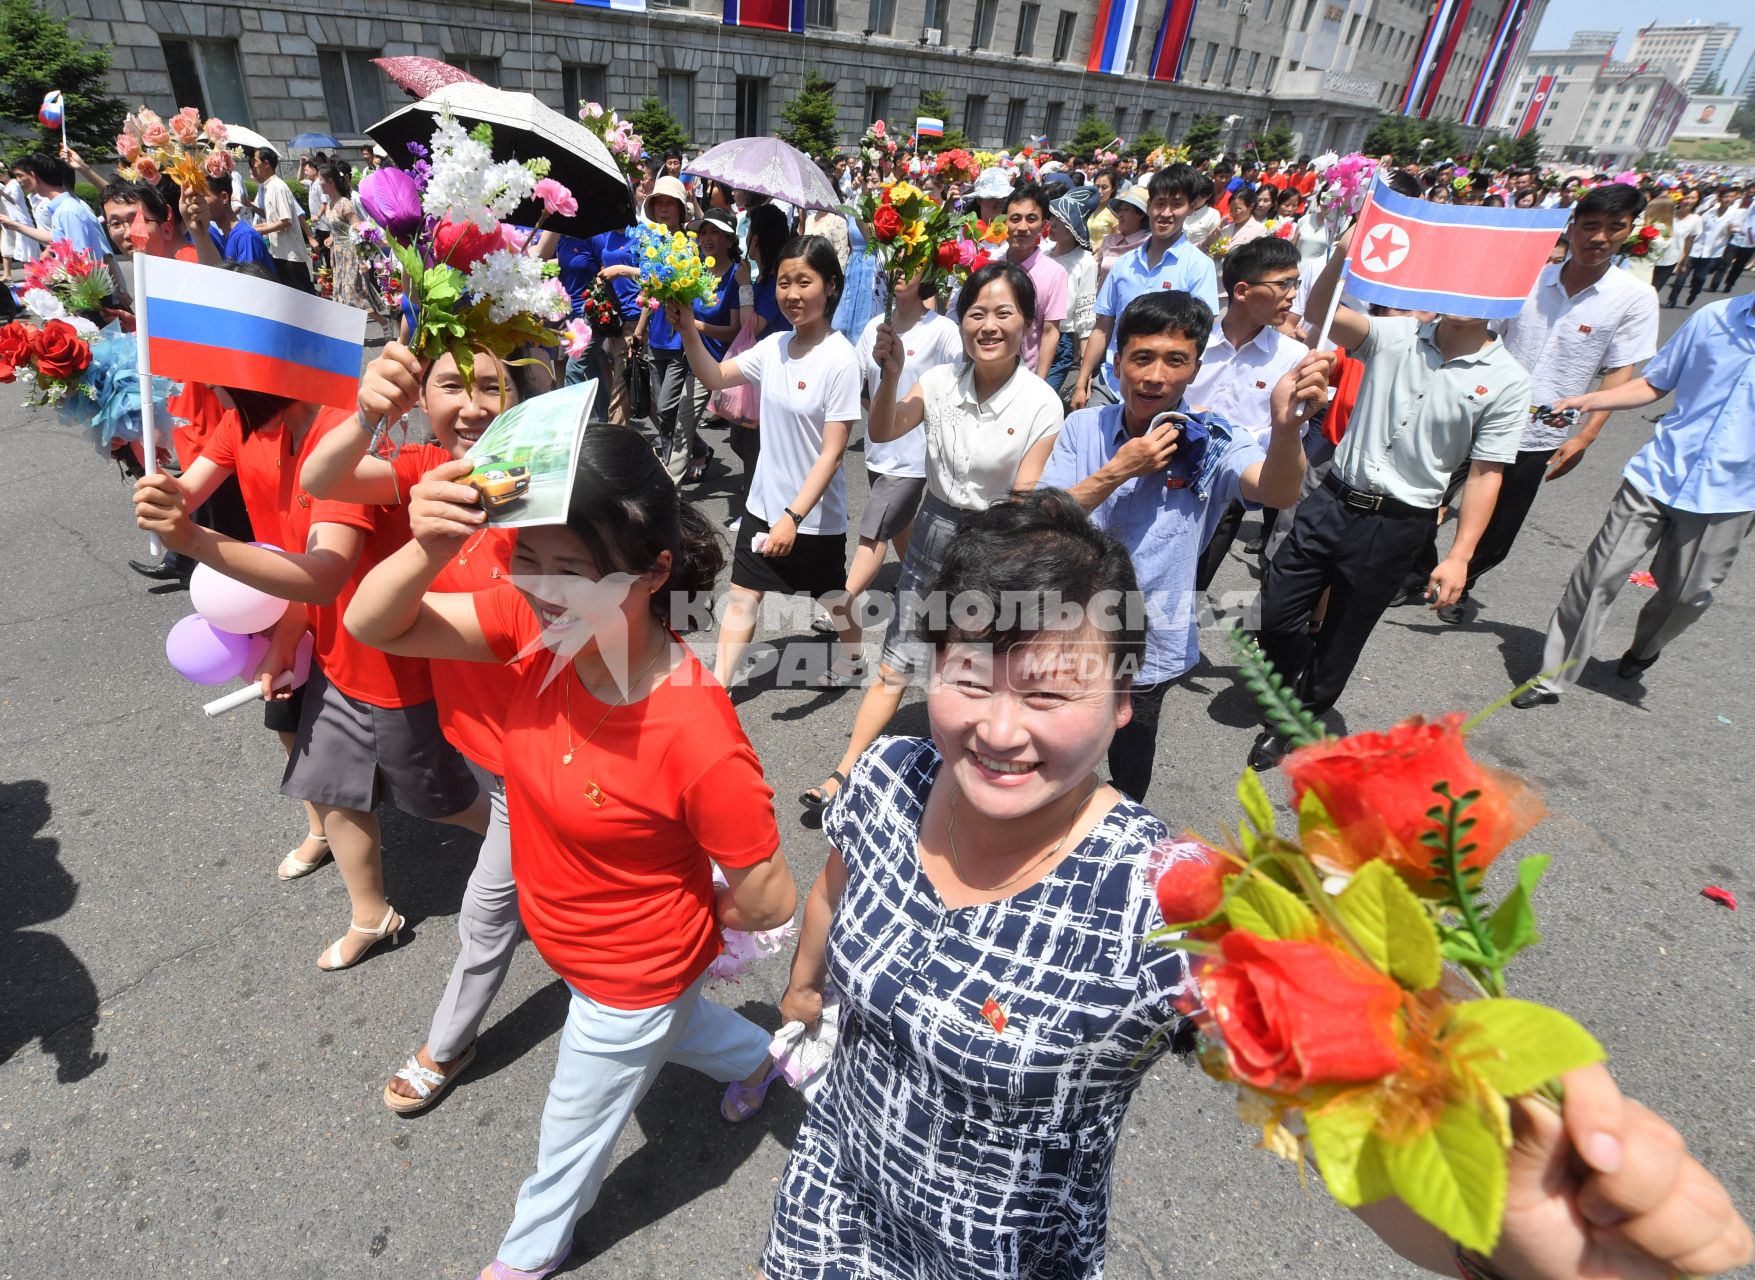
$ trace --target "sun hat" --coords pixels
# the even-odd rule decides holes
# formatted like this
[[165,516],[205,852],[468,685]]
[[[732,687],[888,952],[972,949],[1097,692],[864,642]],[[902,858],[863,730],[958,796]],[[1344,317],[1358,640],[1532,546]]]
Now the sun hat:
[[708,225],[736,237],[736,221],[728,210],[714,208],[706,211],[689,225],[689,229],[697,234]]
[[983,170],[969,194],[977,199],[1005,199],[1011,195],[1013,188],[1012,180],[1005,171],[997,167],[990,167]]
[[1144,185],[1136,185],[1124,189],[1111,198],[1111,204],[1121,203],[1137,209],[1141,214],[1149,214],[1149,191]]
[[1069,194],[1053,199],[1050,205],[1050,216],[1068,227],[1079,246],[1087,250],[1091,248],[1090,235],[1085,214],[1079,203]]
[[657,197],[666,196],[675,199],[686,215],[688,204],[688,195],[680,180],[672,176],[666,175],[656,179],[647,200]]

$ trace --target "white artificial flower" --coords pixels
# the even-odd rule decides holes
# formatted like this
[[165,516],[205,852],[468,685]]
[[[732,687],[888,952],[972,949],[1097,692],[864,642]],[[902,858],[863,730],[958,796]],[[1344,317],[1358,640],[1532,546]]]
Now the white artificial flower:
[[89,320],[79,316],[70,316],[66,318],[74,329],[77,335],[83,338],[88,339],[98,334],[98,326]]
[[49,291],[41,289],[31,289],[26,291],[23,297],[24,306],[31,312],[45,322],[57,319],[65,319],[67,314],[62,300]]
[[525,254],[507,250],[498,250],[485,256],[470,267],[467,279],[468,290],[473,296],[486,298],[490,301],[489,318],[492,323],[504,323],[521,314],[531,314],[546,319],[558,319],[568,308],[564,296],[560,298],[548,287],[542,262]]

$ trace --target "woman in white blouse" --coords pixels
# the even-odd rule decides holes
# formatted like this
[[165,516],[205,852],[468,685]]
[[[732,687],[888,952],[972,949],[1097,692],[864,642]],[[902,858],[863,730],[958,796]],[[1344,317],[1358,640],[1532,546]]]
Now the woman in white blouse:
[[800,796],[808,816],[818,815],[839,789],[856,760],[882,732],[900,704],[911,671],[924,669],[916,633],[948,546],[963,515],[983,509],[1012,491],[1033,489],[1040,477],[1060,430],[1064,413],[1058,396],[1019,360],[1023,337],[1035,316],[1035,295],[1029,276],[1011,263],[997,261],[972,272],[960,291],[956,307],[965,358],[927,371],[905,396],[898,396],[905,360],[904,349],[890,326],[880,326],[872,355],[884,373],[871,399],[867,439],[882,444],[923,429],[926,449],[926,490],[902,564],[893,615],[885,635],[878,680],[870,685],[860,706],[846,752],[825,781]]

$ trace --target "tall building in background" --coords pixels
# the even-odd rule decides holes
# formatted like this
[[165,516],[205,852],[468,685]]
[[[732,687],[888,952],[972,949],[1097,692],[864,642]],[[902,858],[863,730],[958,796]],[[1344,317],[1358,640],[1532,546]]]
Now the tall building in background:
[[1533,130],[1540,132],[1545,156],[1613,171],[1633,166],[1640,156],[1663,149],[1675,134],[1689,104],[1689,92],[1678,68],[1655,58],[1616,60],[1613,53],[1619,32],[1585,31],[1577,32],[1564,50],[1531,50],[1515,72],[1492,121],[1494,127],[1520,136]]
[[1711,76],[1719,78],[1722,92],[1730,92],[1731,69],[1724,64],[1740,33],[1740,27],[1723,23],[1703,24],[1694,21],[1683,25],[1660,25],[1655,22],[1635,33],[1628,60],[1636,66],[1642,62],[1664,67],[1691,92],[1698,92]]

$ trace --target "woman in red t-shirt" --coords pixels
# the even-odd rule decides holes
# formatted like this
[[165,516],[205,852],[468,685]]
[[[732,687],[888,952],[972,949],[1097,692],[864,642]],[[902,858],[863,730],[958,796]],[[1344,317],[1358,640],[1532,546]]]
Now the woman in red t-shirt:
[[[503,983],[522,932],[512,871],[501,757],[502,718],[517,678],[513,669],[502,665],[435,659],[430,665],[440,728],[447,740],[465,756],[489,800],[488,825],[457,916],[461,947],[424,1043],[391,1077],[384,1088],[385,1105],[402,1115],[430,1108],[474,1059],[477,1034],[488,1008]],[[552,386],[547,362],[505,363],[485,351],[475,353],[472,380],[465,382],[452,355],[443,355],[425,370],[406,347],[392,341],[366,369],[359,392],[361,414],[325,434],[303,464],[299,480],[318,497],[381,506],[402,506],[422,475],[464,454],[501,411]],[[517,535],[513,529],[480,528],[432,583],[436,592],[472,594],[493,587],[506,577]],[[418,404],[438,443],[406,444],[390,459],[370,455],[370,422],[400,419]]]
[[[279,864],[283,881],[311,873],[333,854],[348,890],[353,912],[350,927],[319,956],[320,969],[348,969],[382,942],[396,940],[406,923],[385,898],[376,805],[385,798],[418,817],[484,830],[487,804],[463,760],[439,735],[427,666],[394,659],[351,639],[339,618],[363,573],[407,539],[407,524],[360,506],[315,499],[298,485],[299,465],[322,434],[349,416],[345,411],[237,389],[217,388],[233,410],[206,444],[201,457],[178,478],[153,473],[136,482],[136,522],[174,550],[260,590],[293,602],[272,633],[270,650],[256,673],[269,699],[272,681],[291,667],[294,650],[306,629],[315,633],[310,679],[292,700],[300,704],[281,792],[313,805],[320,830]],[[235,473],[255,530],[272,547],[242,542],[194,523],[189,514]]]
[[[430,590],[447,563],[484,525],[474,490],[458,482],[469,464],[451,461],[432,471],[411,496],[412,541],[367,576],[345,618],[356,637],[400,655],[510,664],[518,680],[505,709],[502,755],[520,914],[538,952],[573,990],[542,1125],[537,1170],[520,1191],[514,1222],[486,1275],[546,1274],[567,1255],[573,1224],[594,1199],[619,1132],[664,1062],[682,1062],[730,1084],[721,1112],[733,1121],[753,1114],[773,1076],[765,1030],[701,995],[707,968],[722,947],[720,928],[763,931],[791,918],[796,891],[780,850],[770,790],[724,691],[668,626],[712,587],[724,554],[707,520],[682,500],[649,446],[635,431],[593,426],[582,442],[565,525],[519,529],[510,584],[467,597]],[[714,890],[714,862],[730,883]]]

